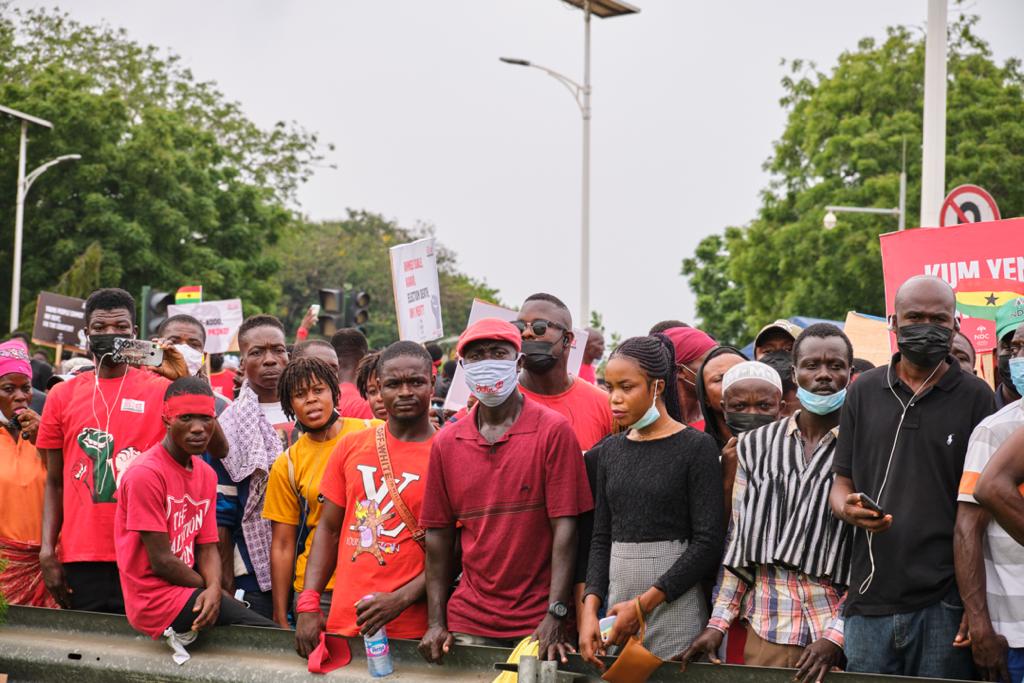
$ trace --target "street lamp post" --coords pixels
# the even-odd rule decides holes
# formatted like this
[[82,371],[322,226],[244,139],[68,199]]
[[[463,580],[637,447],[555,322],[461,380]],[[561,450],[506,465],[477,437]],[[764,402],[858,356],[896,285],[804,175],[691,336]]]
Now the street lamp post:
[[619,0],[562,0],[567,3],[583,10],[584,18],[584,76],[582,85],[565,75],[543,66],[534,64],[527,60],[503,57],[499,58],[502,62],[513,65],[532,67],[543,71],[566,87],[573,96],[581,112],[583,125],[582,158],[582,182],[580,264],[580,314],[583,318],[581,325],[588,324],[590,313],[589,303],[590,237],[590,139],[591,105],[590,55],[591,51],[590,26],[592,14],[605,18],[640,12],[638,8]]
[[904,139],[903,146],[899,193],[899,205],[895,208],[825,206],[826,214],[822,223],[826,229],[833,229],[837,223],[836,212],[894,215],[898,217],[898,230],[903,231],[906,226],[906,195],[907,185],[906,162],[906,142]]

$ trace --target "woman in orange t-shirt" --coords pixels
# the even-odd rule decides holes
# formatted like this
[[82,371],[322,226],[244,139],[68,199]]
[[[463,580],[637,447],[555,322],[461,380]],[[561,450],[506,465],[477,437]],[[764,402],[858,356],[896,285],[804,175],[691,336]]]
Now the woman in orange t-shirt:
[[34,445],[40,418],[29,406],[32,396],[30,359],[23,344],[16,339],[0,345],[0,414],[3,424],[0,428],[0,498],[3,502],[0,512],[0,564],[4,565],[0,575],[0,592],[10,604],[57,607],[43,583],[38,558],[41,539],[42,515],[46,468]]

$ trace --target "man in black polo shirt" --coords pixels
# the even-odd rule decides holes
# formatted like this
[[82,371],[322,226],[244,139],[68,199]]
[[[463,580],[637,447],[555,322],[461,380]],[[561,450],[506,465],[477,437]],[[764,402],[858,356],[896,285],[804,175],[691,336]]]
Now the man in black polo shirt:
[[[889,365],[865,372],[850,388],[842,413],[834,470],[837,475],[829,498],[835,515],[855,527],[850,587],[846,599],[845,647],[849,671],[959,679],[973,679],[974,671],[969,651],[952,647],[964,612],[955,580],[953,545],[957,492],[969,438],[975,426],[995,409],[993,393],[981,379],[963,372],[958,362],[949,354],[956,329],[954,292],[943,280],[930,276],[917,276],[906,281],[897,292],[890,327],[897,335],[898,348]],[[873,499],[884,512],[872,511],[863,497]]]

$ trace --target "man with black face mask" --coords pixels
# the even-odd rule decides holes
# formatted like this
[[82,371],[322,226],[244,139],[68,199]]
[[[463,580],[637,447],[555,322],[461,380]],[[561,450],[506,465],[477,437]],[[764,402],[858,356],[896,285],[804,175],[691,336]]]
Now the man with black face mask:
[[970,650],[954,647],[964,612],[954,572],[954,532],[957,510],[957,493],[969,439],[976,426],[995,409],[992,392],[982,380],[964,371],[950,353],[957,325],[954,292],[946,282],[934,276],[917,276],[905,281],[896,294],[889,328],[896,334],[898,350],[888,365],[864,372],[850,388],[842,410],[830,500],[833,514],[854,527],[851,574],[845,606],[845,649],[849,671],[968,680],[975,676]]
[[1009,365],[1010,358],[1013,357],[1012,344],[1014,334],[1024,321],[1024,299],[1019,298],[1002,305],[996,312],[996,338],[998,339],[997,356],[998,384],[996,388],[995,404],[997,411],[1021,398],[1012,380]]
[[525,396],[561,414],[569,421],[582,448],[586,451],[612,431],[613,423],[607,393],[594,385],[571,376],[567,371],[568,358],[574,336],[571,315],[565,304],[552,294],[538,293],[526,299],[514,324],[522,334],[523,369],[519,377],[520,387]]
[[[163,438],[165,430],[161,415],[164,393],[170,381],[159,373],[175,376],[188,371],[180,354],[168,343],[164,343],[165,365],[156,372],[114,362],[115,338],[136,338],[135,301],[127,291],[114,288],[96,290],[85,304],[85,328],[96,368],[54,386],[47,399],[36,443],[47,463],[40,561],[44,582],[61,607],[94,611],[125,613],[116,559],[113,530],[118,487],[125,471],[137,457]],[[55,552],[60,538],[60,556]]]
[[800,406],[796,396],[797,386],[793,378],[793,351],[795,340],[803,329],[786,319],[779,319],[762,328],[754,340],[754,359],[771,366],[777,371],[782,381],[784,406],[782,416],[789,416]]

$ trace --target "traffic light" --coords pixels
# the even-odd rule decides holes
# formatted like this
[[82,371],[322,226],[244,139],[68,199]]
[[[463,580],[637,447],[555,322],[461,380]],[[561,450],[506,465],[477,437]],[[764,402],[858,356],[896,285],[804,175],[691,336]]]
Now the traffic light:
[[339,329],[345,326],[344,301],[345,297],[344,290],[340,289],[319,289],[320,312],[318,318],[319,333],[328,339]]
[[175,296],[174,292],[159,291],[150,290],[147,294],[144,302],[146,315],[142,333],[146,337],[152,337],[156,335],[158,329],[168,316],[167,307],[175,303]]
[[355,328],[361,331],[365,335],[364,325],[368,322],[369,316],[369,306],[371,299],[370,295],[364,291],[349,291],[345,318],[345,326]]

